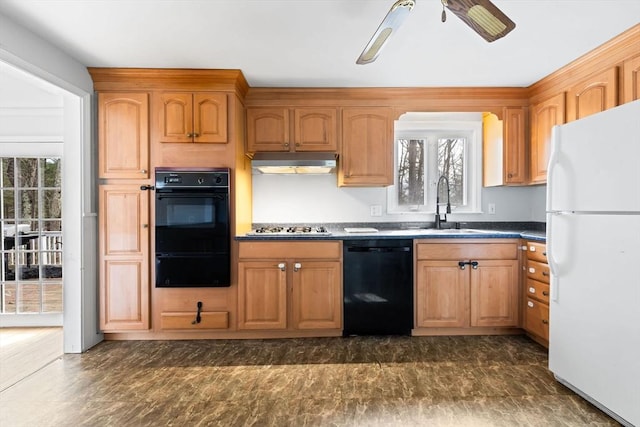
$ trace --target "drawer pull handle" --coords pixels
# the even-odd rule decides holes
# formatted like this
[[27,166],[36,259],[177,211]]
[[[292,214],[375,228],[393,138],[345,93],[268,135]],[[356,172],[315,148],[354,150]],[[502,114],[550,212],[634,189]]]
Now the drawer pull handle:
[[543,319],[542,322],[542,323],[546,325],[547,324],[549,323],[548,320]]
[[549,272],[543,271],[542,274],[544,276],[549,276]]
[[534,246],[530,246],[529,249],[531,252],[536,252],[536,248]]
[[547,252],[545,252],[547,251],[543,252],[543,256],[547,257],[545,256],[547,256]]
[[529,273],[535,274],[536,271],[535,268],[531,267],[529,269]]
[[542,295],[545,296],[549,296],[549,292],[545,291],[542,291]]
[[528,307],[532,308],[534,307],[534,303],[530,301],[529,300],[527,304],[528,306]]
[[197,311],[195,319],[192,322],[193,325],[201,323],[201,311],[203,304],[201,301],[198,301],[197,304]]
[[534,294],[536,293],[536,289],[533,287],[529,287],[529,293]]

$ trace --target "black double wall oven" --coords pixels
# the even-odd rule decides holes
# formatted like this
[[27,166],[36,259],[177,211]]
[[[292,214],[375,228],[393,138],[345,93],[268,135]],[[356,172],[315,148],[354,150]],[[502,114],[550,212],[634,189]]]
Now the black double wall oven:
[[155,192],[155,287],[230,287],[229,169],[203,169],[183,170],[156,168]]

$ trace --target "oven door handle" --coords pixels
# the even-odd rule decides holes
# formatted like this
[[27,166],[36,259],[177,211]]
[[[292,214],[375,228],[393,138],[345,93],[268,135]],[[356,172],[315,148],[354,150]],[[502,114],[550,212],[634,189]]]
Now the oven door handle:
[[212,198],[224,200],[228,194],[226,193],[211,193],[209,192],[205,193],[201,192],[193,193],[163,193],[156,191],[156,196],[158,200],[174,198]]

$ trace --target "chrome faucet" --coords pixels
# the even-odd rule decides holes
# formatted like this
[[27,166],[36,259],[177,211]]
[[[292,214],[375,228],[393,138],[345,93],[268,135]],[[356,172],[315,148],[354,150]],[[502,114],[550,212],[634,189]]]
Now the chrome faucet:
[[[435,222],[435,229],[441,229],[441,223],[447,222],[446,214],[451,213],[450,196],[450,191],[449,182],[446,176],[442,175],[439,179],[437,185],[436,205]],[[444,213],[444,218],[441,218],[440,209],[440,183],[444,180],[446,184],[447,196],[446,213]]]

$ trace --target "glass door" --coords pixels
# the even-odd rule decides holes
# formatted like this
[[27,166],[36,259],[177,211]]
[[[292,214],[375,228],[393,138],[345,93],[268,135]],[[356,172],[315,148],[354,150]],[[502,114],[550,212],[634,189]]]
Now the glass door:
[[0,314],[5,315],[62,313],[63,270],[62,249],[62,240],[61,157],[0,157],[0,207],[1,211],[0,250]]

